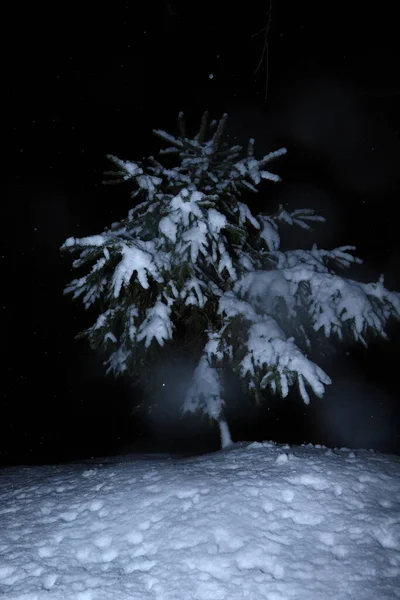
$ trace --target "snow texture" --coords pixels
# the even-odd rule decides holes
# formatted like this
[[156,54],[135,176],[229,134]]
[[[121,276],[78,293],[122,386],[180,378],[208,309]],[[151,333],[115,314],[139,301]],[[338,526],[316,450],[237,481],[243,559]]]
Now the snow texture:
[[158,300],[155,305],[147,310],[147,315],[140,327],[137,337],[138,341],[145,340],[145,347],[147,348],[155,338],[162,347],[164,341],[172,338],[173,325],[170,316],[170,308],[164,303]]
[[[119,296],[122,285],[127,286],[131,279],[133,273],[136,272],[139,282],[144,289],[148,289],[149,285],[147,273],[150,273],[156,281],[163,281],[162,277],[158,272],[151,252],[142,249],[135,244],[131,246],[123,245],[120,250],[121,254],[121,259],[115,271],[113,285],[115,299]],[[156,251],[148,241],[147,245],[150,245],[153,252]]]
[[[269,385],[274,393],[279,390],[282,397],[288,396],[290,386],[295,378],[297,379],[300,393],[304,402],[308,405],[310,400],[305,386],[306,382],[318,397],[323,396],[325,388],[331,381],[327,374],[317,365],[306,357],[296,345],[293,338],[287,338],[274,318],[268,315],[259,315],[249,303],[238,300],[233,293],[227,293],[220,300],[220,312],[228,318],[241,316],[250,323],[245,355],[240,364],[240,372],[243,377],[250,376],[251,383],[256,373],[256,369],[262,369],[266,373],[259,384],[264,388]],[[271,274],[272,272],[262,273],[262,276]]]
[[332,450],[319,446],[293,447],[254,442],[237,444],[229,450],[193,458],[133,455],[69,465],[7,468],[0,471],[0,595],[4,600],[361,600],[394,600],[400,598],[400,458],[366,451]]

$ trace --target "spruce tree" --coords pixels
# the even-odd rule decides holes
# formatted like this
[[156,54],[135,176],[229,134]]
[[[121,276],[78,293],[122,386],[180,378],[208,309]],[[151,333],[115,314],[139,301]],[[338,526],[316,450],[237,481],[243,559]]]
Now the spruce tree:
[[93,325],[79,335],[88,338],[91,348],[105,351],[107,370],[117,376],[125,374],[143,385],[152,380],[152,371],[158,362],[189,339],[194,363],[192,383],[187,392],[182,412],[201,412],[219,423],[223,448],[232,442],[224,411],[230,397],[224,397],[224,374],[229,368],[240,377],[247,391],[258,400],[266,399],[270,391],[284,397],[295,383],[304,402],[309,404],[309,389],[320,398],[332,380],[309,355],[317,336],[346,338],[366,344],[369,336],[386,337],[385,328],[390,318],[400,319],[400,294],[386,289],[382,277],[377,282],[363,283],[343,276],[337,272],[361,262],[350,245],[327,250],[313,246],[308,250],[286,250],[281,247],[281,227],[287,225],[310,229],[311,225],[325,220],[310,209],[288,211],[281,205],[275,214],[261,213],[254,215],[243,200],[247,192],[257,193],[262,181],[279,182],[280,178],[266,169],[270,162],[287,153],[284,147],[257,160],[254,153],[254,140],[250,139],[245,152],[239,144],[231,146],[224,135],[228,115],[211,124],[205,112],[198,133],[192,139],[187,135],[183,114],[179,115],[179,134],[175,137],[161,130],[153,131],[167,147],[155,158],[134,162],[108,156],[115,169],[107,173],[109,183],[128,183],[132,189],[133,206],[125,219],[113,224],[99,235],[67,239],[61,250],[80,254],[72,266],[85,272],[69,284],[65,291],[82,300],[86,309],[94,305],[98,315]]

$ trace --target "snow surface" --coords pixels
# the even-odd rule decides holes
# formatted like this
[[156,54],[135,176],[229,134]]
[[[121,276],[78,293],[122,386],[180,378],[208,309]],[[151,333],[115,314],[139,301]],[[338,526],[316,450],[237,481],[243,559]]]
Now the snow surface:
[[235,445],[229,450],[191,458],[160,456],[129,456],[57,466],[4,468],[0,472],[0,595],[5,600],[323,600],[382,600],[400,598],[400,457],[376,454],[370,451],[331,450],[320,446],[293,447],[254,442]]

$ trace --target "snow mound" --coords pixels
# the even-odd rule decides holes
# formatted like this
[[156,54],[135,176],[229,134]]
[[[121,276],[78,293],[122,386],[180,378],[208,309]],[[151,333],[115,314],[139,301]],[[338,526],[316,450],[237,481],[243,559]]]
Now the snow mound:
[[0,596],[6,600],[251,600],[386,600],[400,598],[400,458],[366,451],[336,450],[310,446],[294,447],[255,442],[237,445],[230,450],[193,458],[149,457],[120,457],[120,463],[77,464],[57,466],[8,468],[0,470]]

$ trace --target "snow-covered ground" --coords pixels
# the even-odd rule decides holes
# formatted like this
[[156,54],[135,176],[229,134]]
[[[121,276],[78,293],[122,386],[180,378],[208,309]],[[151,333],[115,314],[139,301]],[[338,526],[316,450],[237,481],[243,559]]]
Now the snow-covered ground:
[[53,466],[7,468],[0,471],[0,596],[6,600],[380,600],[400,598],[400,457],[381,455],[368,451],[332,450],[313,446],[292,447],[258,442],[238,445],[229,450],[191,458],[161,456],[127,456],[93,462]]

